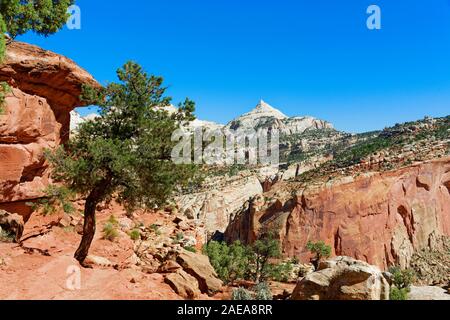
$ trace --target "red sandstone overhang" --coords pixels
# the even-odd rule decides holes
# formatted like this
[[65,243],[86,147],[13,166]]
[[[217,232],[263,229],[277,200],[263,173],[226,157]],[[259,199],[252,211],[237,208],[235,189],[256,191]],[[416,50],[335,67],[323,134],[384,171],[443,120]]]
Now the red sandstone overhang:
[[46,98],[53,109],[62,112],[70,111],[76,107],[85,105],[80,100],[81,89],[83,84],[95,87],[100,87],[100,85],[89,73],[80,67],[73,61],[63,56],[27,43],[12,41],[7,46],[6,56],[4,64],[0,68],[0,81],[5,81],[18,88],[24,92]]

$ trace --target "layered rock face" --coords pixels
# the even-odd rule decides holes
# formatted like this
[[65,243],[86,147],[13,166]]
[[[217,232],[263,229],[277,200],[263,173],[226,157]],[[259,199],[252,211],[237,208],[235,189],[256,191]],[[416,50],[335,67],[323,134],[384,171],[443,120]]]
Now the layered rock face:
[[206,231],[211,236],[218,231],[223,233],[226,229],[230,222],[232,214],[239,210],[246,201],[255,196],[263,193],[263,189],[260,180],[254,175],[238,176],[228,178],[216,179],[205,187],[205,190],[196,193],[184,195],[177,198],[176,201],[182,213],[191,219],[198,219],[204,222]]
[[281,239],[283,253],[287,256],[295,256],[306,262],[311,257],[306,248],[307,241],[324,241],[333,246],[333,254],[349,256],[383,268],[396,264],[405,267],[409,265],[414,252],[434,245],[436,239],[442,236],[450,236],[450,157],[423,163],[391,172],[366,174],[357,178],[349,177],[340,181],[306,188],[287,183],[278,185],[278,190],[274,190],[254,200],[236,216],[226,232],[226,240],[231,241],[238,240],[251,242],[255,240],[262,227],[274,228]]
[[72,61],[64,57],[28,44],[17,42],[11,42],[7,47],[6,59],[4,65],[0,66],[0,81],[6,81],[11,87],[11,92],[7,95],[3,111],[0,115],[0,208],[26,216],[30,213],[26,202],[40,197],[49,180],[48,170],[44,155],[44,150],[56,148],[60,143],[68,139],[70,120],[70,112],[74,107],[83,105],[79,98],[83,84],[96,87],[100,85],[85,71],[79,67]]

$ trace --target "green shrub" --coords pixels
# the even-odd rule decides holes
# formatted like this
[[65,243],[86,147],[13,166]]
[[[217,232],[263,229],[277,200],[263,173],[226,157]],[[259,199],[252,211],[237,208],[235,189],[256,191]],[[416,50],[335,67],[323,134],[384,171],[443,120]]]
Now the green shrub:
[[239,301],[245,301],[254,300],[253,297],[252,293],[248,290],[244,288],[238,287],[240,288],[233,289],[232,296],[232,300]]
[[239,279],[245,279],[250,272],[249,257],[248,248],[238,241],[229,246],[222,242],[212,241],[203,247],[203,253],[208,256],[212,266],[213,266],[220,279],[227,283],[233,282]]
[[153,231],[157,236],[161,235],[161,231],[159,229],[160,227],[156,224],[151,224],[153,225],[149,225],[151,226],[149,227],[151,231]]
[[197,253],[197,249],[193,246],[187,246],[185,247],[184,248],[184,249],[190,252]]
[[15,240],[15,234],[6,230],[3,230],[0,225],[0,242],[11,243],[13,243]]
[[260,282],[252,288],[252,290],[254,293],[254,300],[262,300],[266,301],[273,300],[273,296],[269,286],[268,284],[264,282]]
[[103,238],[110,241],[114,241],[119,235],[119,233],[117,229],[118,223],[118,222],[114,215],[111,215],[107,222],[105,224],[103,230]]
[[270,263],[270,259],[277,258],[281,257],[281,250],[279,241],[275,239],[271,232],[266,232],[268,233],[263,233],[255,243],[249,247],[250,257],[250,261],[253,265],[253,280],[256,282],[264,281],[270,278],[271,273],[274,265]]
[[175,238],[173,240],[174,243],[177,244],[181,242],[184,238],[184,234],[182,232],[178,232],[175,236]]
[[313,254],[315,255],[315,256],[312,261],[313,264],[316,270],[318,269],[319,265],[323,258],[327,258],[330,257],[332,249],[331,246],[327,245],[322,241],[321,241],[314,243],[310,241],[309,241],[307,245],[307,249]]
[[399,289],[405,289],[409,291],[410,288],[413,282],[415,277],[415,273],[413,270],[407,269],[402,269],[399,267],[390,267],[389,270],[393,277],[392,282],[395,287]]
[[251,300],[268,301],[273,300],[273,296],[268,284],[264,282],[260,282],[249,290],[240,287],[233,290],[232,295],[232,300],[239,300],[243,301],[247,300]]
[[390,300],[398,301],[403,300],[408,300],[408,290],[404,288],[402,289],[398,289],[397,287],[393,286],[390,291]]
[[276,281],[281,282],[288,282],[290,278],[293,271],[294,266],[293,266],[292,262],[286,262],[275,265],[273,265],[270,272],[270,278]]
[[280,265],[271,264],[272,259],[281,257],[281,251],[279,241],[275,239],[268,233],[261,236],[254,244],[247,246],[238,241],[230,245],[224,243],[213,241],[204,246],[203,253],[209,257],[211,263],[219,277],[226,283],[231,283],[238,279],[252,280],[258,283],[259,282],[274,278],[284,281],[292,270],[292,264],[289,263]]
[[133,230],[129,233],[130,237],[133,241],[136,241],[141,239],[141,234],[139,229],[135,229]]

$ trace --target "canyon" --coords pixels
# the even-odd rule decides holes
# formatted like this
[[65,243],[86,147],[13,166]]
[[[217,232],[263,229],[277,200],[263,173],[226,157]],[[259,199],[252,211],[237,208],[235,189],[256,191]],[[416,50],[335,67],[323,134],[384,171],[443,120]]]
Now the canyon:
[[[65,291],[52,284],[45,298],[127,298],[126,291],[132,291],[131,298],[142,299],[222,299],[230,296],[204,255],[186,250],[200,251],[209,240],[240,241],[246,244],[253,244],[264,230],[272,230],[279,241],[284,259],[294,258],[306,265],[312,257],[306,247],[308,241],[323,241],[332,246],[332,256],[348,256],[350,260],[337,258],[346,266],[357,259],[362,267],[374,273],[384,292],[367,295],[386,298],[386,285],[378,270],[366,265],[371,264],[383,271],[394,264],[406,268],[418,262],[417,254],[439,249],[450,236],[450,146],[448,118],[428,119],[375,132],[357,135],[338,131],[329,122],[311,117],[290,117],[261,100],[254,109],[224,125],[198,120],[191,123],[189,130],[201,127],[224,130],[247,128],[281,130],[281,166],[214,167],[206,170],[207,177],[200,187],[175,195],[170,207],[130,213],[116,203],[100,205],[97,209],[100,225],[105,225],[112,215],[118,219],[118,239],[114,242],[105,241],[98,233],[94,240],[92,262],[96,269],[81,272],[91,288],[102,288],[91,294],[86,288],[79,294]],[[19,214],[25,225],[18,240],[20,246],[0,243],[0,278],[6,289],[0,293],[0,298],[16,298],[20,296],[20,288],[14,288],[24,272],[28,273],[36,267],[41,277],[49,277],[59,283],[64,280],[65,268],[75,263],[72,256],[82,232],[83,218],[79,213],[69,217],[60,212],[51,217],[33,213],[28,203],[43,197],[45,188],[52,183],[44,150],[54,150],[76,133],[77,127],[85,121],[95,121],[95,114],[82,118],[74,109],[85,105],[80,98],[83,85],[94,87],[100,86],[90,74],[65,57],[25,43],[12,42],[8,44],[5,63],[0,68],[0,80],[8,83],[11,89],[0,117],[0,213],[6,222],[9,214]],[[43,298],[39,291],[44,280],[27,277],[33,288],[23,290],[26,298]],[[130,232],[139,230],[140,241],[131,241]],[[104,279],[118,276],[110,286],[104,287]],[[81,211],[85,199],[75,199],[75,206]],[[150,294],[147,288],[152,288],[156,291]]]
[[307,241],[323,241],[333,245],[333,256],[349,256],[378,266],[384,269],[393,265],[408,267],[414,252],[433,246],[441,236],[450,237],[450,156],[391,172],[379,173],[375,172],[356,177],[348,177],[320,185],[304,187],[288,183],[280,183],[274,186],[272,190],[250,201],[245,208],[238,212],[227,229],[225,237],[230,242],[238,240],[250,243],[257,239],[259,231],[269,228],[275,230],[281,244],[283,252],[286,256],[299,258],[304,262],[309,261],[310,254],[306,248]]

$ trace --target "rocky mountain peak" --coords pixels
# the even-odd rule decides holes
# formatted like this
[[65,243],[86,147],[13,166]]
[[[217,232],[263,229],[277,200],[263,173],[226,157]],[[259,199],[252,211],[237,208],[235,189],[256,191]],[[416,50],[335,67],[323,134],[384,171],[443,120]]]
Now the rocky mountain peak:
[[282,113],[282,112],[275,108],[270,105],[261,99],[258,104],[253,110],[248,113],[243,115],[244,116],[253,116],[256,118],[260,118],[264,117],[269,118],[283,119],[287,119],[288,117]]
[[278,129],[282,134],[287,135],[302,133],[308,130],[323,129],[331,129],[333,128],[332,124],[322,120],[316,119],[312,117],[289,117],[284,114],[261,99],[256,107],[251,111],[235,119],[228,124],[225,128],[236,130],[244,128],[263,129]]

